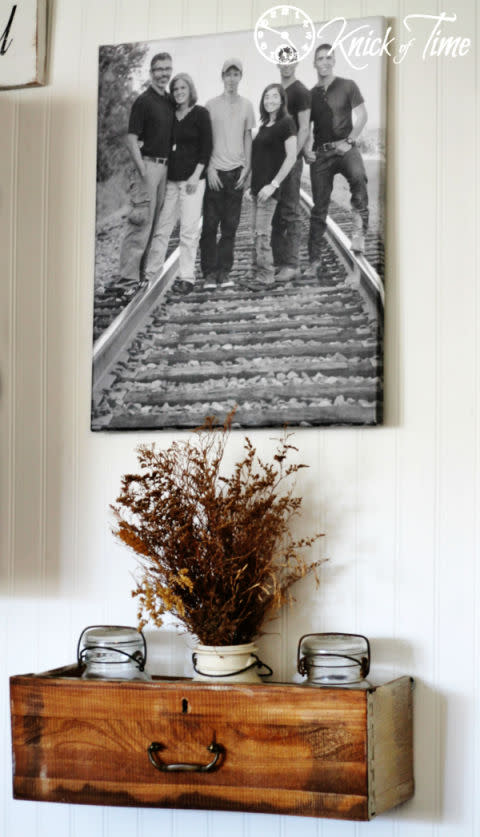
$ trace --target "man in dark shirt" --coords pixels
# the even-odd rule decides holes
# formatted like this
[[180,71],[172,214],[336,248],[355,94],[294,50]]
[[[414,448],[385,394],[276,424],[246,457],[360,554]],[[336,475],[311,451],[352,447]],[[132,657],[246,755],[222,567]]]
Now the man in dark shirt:
[[131,208],[128,219],[128,225],[121,249],[119,274],[123,280],[133,283],[144,283],[150,244],[164,199],[167,177],[167,162],[171,147],[174,110],[166,91],[172,72],[172,59],[168,53],[159,53],[152,58],[150,66],[151,85],[133,103],[130,115],[126,144],[133,162],[130,189]]
[[277,207],[273,216],[271,241],[274,263],[277,268],[277,279],[283,282],[297,277],[299,265],[299,245],[301,233],[301,220],[299,210],[300,187],[303,164],[303,150],[309,136],[310,106],[310,93],[303,83],[296,79],[295,74],[297,63],[279,64],[281,83],[286,92],[288,111],[293,118],[297,131],[297,161],[281,185]]
[[311,214],[309,244],[310,266],[306,274],[317,277],[326,226],[326,219],[329,207],[335,174],[340,173],[346,178],[350,186],[354,228],[351,246],[355,252],[364,252],[365,236],[368,225],[368,203],[367,178],[363,160],[355,143],[366,124],[368,116],[363,97],[354,81],[334,76],[335,56],[330,44],[323,44],[315,49],[314,63],[318,76],[318,81],[311,91],[311,119],[313,134],[305,152],[305,158],[311,165],[310,173],[314,206]]

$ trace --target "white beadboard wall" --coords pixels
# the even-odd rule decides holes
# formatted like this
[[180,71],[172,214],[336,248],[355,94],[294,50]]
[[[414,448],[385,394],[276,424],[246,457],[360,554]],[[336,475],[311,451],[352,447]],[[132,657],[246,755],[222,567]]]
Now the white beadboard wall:
[[[135,611],[130,595],[133,560],[111,539],[108,506],[116,495],[120,475],[134,465],[135,443],[146,438],[168,445],[174,434],[91,434],[89,417],[95,179],[97,52],[98,44],[250,28],[271,3],[205,0],[168,3],[164,0],[57,0],[51,3],[50,84],[42,89],[0,93],[0,457],[0,589],[3,616],[0,622],[1,684],[0,833],[6,837],[146,837],[150,835],[212,837],[361,837],[476,837],[480,834],[479,599],[479,285],[479,13],[475,0],[457,0],[444,11],[457,13],[456,31],[472,38],[474,47],[465,58],[422,61],[418,51],[397,67],[389,63],[389,159],[387,254],[386,424],[383,428],[299,430],[296,437],[302,459],[311,465],[298,484],[306,499],[303,523],[327,533],[316,554],[328,556],[319,592],[303,582],[294,605],[261,641],[262,651],[281,677],[293,677],[297,637],[310,630],[355,630],[371,636],[376,673],[411,673],[416,677],[415,720],[416,797],[409,804],[366,825],[264,815],[101,808],[12,801],[8,689],[8,674],[42,670],[72,661],[79,630],[91,622],[135,622]],[[385,14],[397,25],[408,13],[439,14],[444,5],[426,0],[348,0],[305,2],[300,5],[317,19]],[[157,670],[182,673],[186,664],[185,639],[166,629],[159,635],[147,634]],[[269,431],[251,434],[263,451],[271,446]],[[233,437],[229,453],[233,459],[241,449],[242,434]]]

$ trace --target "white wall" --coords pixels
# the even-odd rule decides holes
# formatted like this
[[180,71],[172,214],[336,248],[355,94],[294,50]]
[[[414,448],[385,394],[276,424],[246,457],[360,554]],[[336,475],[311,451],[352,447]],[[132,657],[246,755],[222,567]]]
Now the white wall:
[[[53,11],[49,86],[40,90],[0,93],[0,253],[1,577],[2,731],[0,831],[5,837],[145,837],[150,834],[249,837],[261,832],[264,837],[350,837],[368,833],[385,837],[466,837],[480,834],[479,804],[480,724],[474,701],[479,689],[478,551],[479,537],[479,308],[477,231],[479,227],[479,24],[475,0],[458,0],[445,10],[459,14],[454,31],[473,37],[474,49],[464,58],[422,61],[418,51],[397,68],[390,63],[386,385],[386,426],[367,430],[301,430],[296,434],[302,457],[313,465],[298,485],[307,498],[304,520],[328,533],[320,551],[330,557],[318,594],[304,583],[294,609],[281,617],[278,634],[262,640],[262,649],[281,677],[293,676],[296,639],[307,630],[358,630],[371,636],[377,671],[413,674],[417,678],[415,736],[417,794],[412,802],[366,825],[271,816],[71,806],[12,801],[7,674],[41,670],[72,661],[78,632],[90,622],[133,622],[136,616],[129,594],[134,561],[112,541],[108,506],[117,493],[120,475],[133,465],[137,434],[92,434],[89,430],[90,363],[95,176],[97,46],[102,43],[247,28],[270,3],[121,0],[55,0]],[[400,22],[407,13],[442,12],[443,5],[409,0],[320,2],[300,4],[317,18],[386,14]],[[157,666],[166,672],[183,672],[183,644],[166,630],[153,646]],[[270,432],[257,432],[254,441],[268,447]],[[174,434],[148,434],[167,446]],[[240,450],[241,434],[232,441],[231,457]]]

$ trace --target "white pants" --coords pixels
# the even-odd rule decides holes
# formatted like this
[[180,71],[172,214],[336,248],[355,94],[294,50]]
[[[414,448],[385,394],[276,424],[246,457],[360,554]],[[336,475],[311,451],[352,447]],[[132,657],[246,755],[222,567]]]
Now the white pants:
[[201,178],[195,192],[187,195],[186,188],[186,181],[168,181],[164,201],[151,243],[146,271],[146,275],[149,280],[155,279],[160,273],[163,267],[170,237],[176,223],[180,219],[180,244],[179,279],[194,281],[195,264],[199,235],[199,225],[205,188],[205,180]]

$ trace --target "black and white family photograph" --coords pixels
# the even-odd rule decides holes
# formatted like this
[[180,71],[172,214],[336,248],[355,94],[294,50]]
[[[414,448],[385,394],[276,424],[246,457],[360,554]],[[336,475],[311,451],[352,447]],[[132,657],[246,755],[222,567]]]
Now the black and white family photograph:
[[[148,430],[198,427],[208,415],[215,415],[220,425],[234,406],[236,428],[335,425],[376,425],[382,422],[383,398],[386,58],[373,57],[351,60],[341,42],[334,48],[341,24],[315,23],[314,43],[305,42],[305,28],[271,20],[251,31],[105,46],[99,50],[97,178],[91,426],[93,430]],[[367,23],[369,31],[382,40],[386,24],[384,17],[347,21],[347,32]]]

